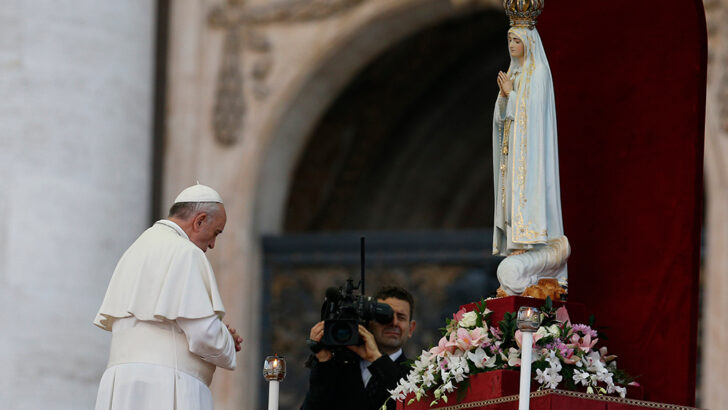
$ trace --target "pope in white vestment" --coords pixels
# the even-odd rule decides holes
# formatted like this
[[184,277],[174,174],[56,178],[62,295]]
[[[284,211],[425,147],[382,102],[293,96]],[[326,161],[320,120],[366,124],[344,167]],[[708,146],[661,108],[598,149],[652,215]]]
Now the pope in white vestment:
[[[205,223],[211,223],[209,215],[197,212],[198,217],[191,216],[189,223],[196,223],[201,218],[195,229],[181,222],[194,237],[190,237],[179,224],[169,219],[158,221],[138,238],[122,256],[113,274],[103,302],[93,324],[112,332],[109,362],[101,380],[95,410],[157,409],[206,410],[214,408],[209,385],[217,366],[232,370],[236,365],[236,338],[221,320],[225,313],[213,271],[203,251],[214,246],[214,239],[225,224],[218,220],[219,229],[213,233]],[[224,219],[224,209],[217,193],[201,184],[184,191],[175,202],[194,207],[198,203],[219,205]]]

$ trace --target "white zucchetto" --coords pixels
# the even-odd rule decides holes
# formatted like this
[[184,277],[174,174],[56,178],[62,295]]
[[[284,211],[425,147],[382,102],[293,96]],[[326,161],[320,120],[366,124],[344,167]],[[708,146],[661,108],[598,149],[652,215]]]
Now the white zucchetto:
[[210,202],[223,203],[221,196],[213,189],[207,186],[198,183],[183,190],[177,197],[173,203],[192,202]]

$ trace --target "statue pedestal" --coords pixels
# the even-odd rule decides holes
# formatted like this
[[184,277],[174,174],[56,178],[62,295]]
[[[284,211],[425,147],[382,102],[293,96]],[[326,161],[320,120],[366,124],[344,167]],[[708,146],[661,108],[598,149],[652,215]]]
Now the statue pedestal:
[[[403,402],[397,402],[397,410],[427,410],[431,409],[448,410],[462,409],[503,410],[518,410],[519,372],[512,370],[495,370],[470,376],[470,385],[461,403],[457,399],[457,390],[447,396],[448,402],[441,401],[431,408],[428,404],[435,398],[431,396],[422,398],[421,402],[414,402],[410,405],[405,404],[413,397],[409,397]],[[643,396],[643,389],[639,386],[627,386],[627,398],[622,398],[611,396],[602,396],[573,391],[557,390],[537,390],[538,385],[532,382],[530,408],[536,410],[627,410],[647,408],[676,409],[691,409],[688,407],[665,405],[656,406],[652,403],[640,400]]]
[[[442,400],[433,407],[428,406],[434,398],[431,393],[420,401],[407,405],[412,396],[408,397],[405,401],[397,403],[397,410],[421,410],[436,409],[445,410],[463,409],[514,410],[518,409],[519,371],[511,370],[496,370],[488,372],[476,374],[469,378],[470,385],[464,395],[462,401],[458,402],[458,390],[447,396],[447,403]],[[623,399],[615,396],[602,396],[573,391],[557,390],[538,390],[538,384],[532,381],[530,408],[541,410],[568,410],[572,409],[587,410],[627,410],[644,408],[691,409],[688,407],[661,405],[655,408],[655,404],[643,401],[644,393],[642,386],[627,386],[627,398]],[[490,326],[497,326],[507,312],[517,312],[522,305],[541,308],[546,300],[517,296],[486,300],[487,308],[493,311]],[[572,323],[587,323],[586,307],[582,303],[554,301],[553,305],[555,309],[565,305]],[[459,307],[468,311],[475,310],[476,302]]]
[[[502,320],[506,312],[517,312],[521,306],[527,306],[541,308],[544,304],[546,300],[528,297],[518,296],[510,296],[486,300],[487,308],[493,311],[490,326],[496,326]],[[572,323],[581,323],[586,324],[588,318],[585,305],[577,302],[552,301],[555,309],[565,305]],[[476,302],[460,306],[467,311],[475,310]]]
[[[471,385],[462,401],[458,404],[455,393],[448,395],[448,403],[441,401],[433,407],[428,407],[432,397],[423,398],[422,401],[406,405],[406,401],[397,403],[397,410],[426,410],[430,409],[447,410],[463,409],[496,410],[518,410],[518,392],[519,372],[509,370],[500,370],[475,375],[471,379]],[[627,398],[622,398],[611,396],[601,396],[572,391],[556,390],[531,391],[530,408],[534,410],[638,410],[649,408],[688,410],[694,408],[649,402],[629,397],[642,397],[642,389],[638,387],[628,386]],[[537,386],[532,384],[532,390]]]

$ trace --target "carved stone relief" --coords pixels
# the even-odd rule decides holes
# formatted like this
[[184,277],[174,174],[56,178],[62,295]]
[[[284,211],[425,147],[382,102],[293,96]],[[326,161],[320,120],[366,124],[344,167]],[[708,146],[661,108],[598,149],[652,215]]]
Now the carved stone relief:
[[[244,81],[247,77],[252,80],[252,97],[263,101],[269,94],[269,87],[265,81],[273,67],[272,46],[266,34],[261,30],[261,26],[268,24],[315,21],[335,16],[369,0],[295,0],[255,7],[246,7],[243,1],[230,0],[227,5],[214,7],[208,14],[208,23],[215,28],[221,28],[226,31],[223,54],[218,77],[213,116],[214,135],[219,142],[225,145],[231,145],[238,141],[243,125],[245,111],[244,90]],[[244,50],[254,57],[251,72],[247,75],[241,73],[243,54]]]

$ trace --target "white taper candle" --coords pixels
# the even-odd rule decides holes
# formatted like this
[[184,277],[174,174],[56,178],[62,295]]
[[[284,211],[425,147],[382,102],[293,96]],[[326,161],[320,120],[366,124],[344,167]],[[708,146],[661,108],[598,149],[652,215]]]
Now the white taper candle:
[[530,332],[522,332],[522,351],[520,377],[519,398],[519,410],[528,410],[530,402],[531,368],[532,354],[533,334]]

